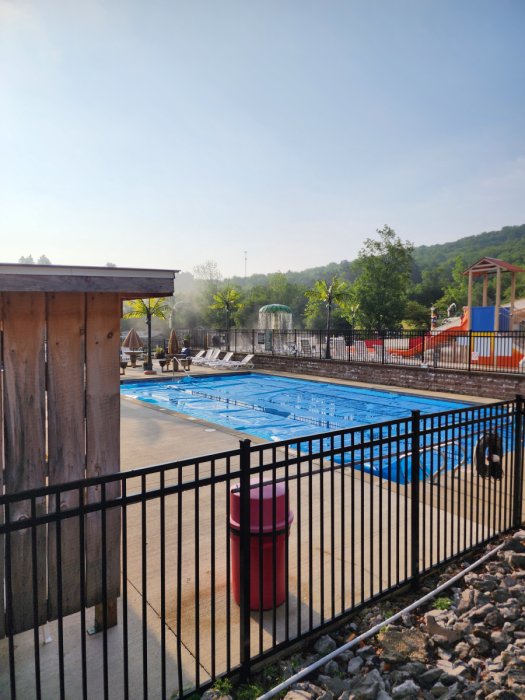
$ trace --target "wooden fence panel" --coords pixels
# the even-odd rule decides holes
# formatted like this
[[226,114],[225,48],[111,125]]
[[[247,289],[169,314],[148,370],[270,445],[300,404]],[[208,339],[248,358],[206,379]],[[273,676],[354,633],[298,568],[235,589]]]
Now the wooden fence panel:
[[[4,595],[4,536],[0,536],[0,639],[5,638],[5,618]],[[0,495],[4,494],[3,485],[4,452],[3,427],[4,423],[3,416],[3,373],[0,371]],[[0,362],[2,355],[2,333],[3,321],[2,308],[3,296],[0,292]],[[0,524],[4,523],[3,507],[0,507]]]
[[[86,419],[87,477],[120,472],[120,389],[119,366],[120,332],[119,322],[120,314],[120,304],[118,295],[96,293],[87,295],[86,342]],[[100,512],[87,515],[86,524],[87,542],[86,563],[87,585],[87,604],[91,606],[102,601],[102,564],[103,558],[101,518]],[[106,531],[107,599],[118,598],[120,587],[120,511],[114,510],[106,514]],[[88,503],[101,501],[101,486],[88,489]],[[119,485],[114,483],[106,486],[106,500],[117,497],[119,493]]]
[[[3,293],[4,387],[5,470],[5,491],[11,494],[45,485],[45,365],[44,350],[45,328],[45,299],[43,293]],[[9,541],[11,557],[11,586],[14,593],[13,603],[12,632],[19,632],[33,627],[33,587],[36,591],[38,624],[46,621],[46,527],[41,525],[34,533],[30,530],[20,530],[12,534]],[[10,520],[21,520],[31,515],[30,500],[11,506]],[[36,502],[36,514],[45,513],[45,499]],[[36,571],[33,570],[33,536],[36,544]]]
[[[48,448],[49,484],[55,484],[84,479],[86,466],[85,441],[85,295],[81,293],[48,294],[47,301],[48,331],[47,335],[48,387]],[[80,534],[78,518],[63,519],[58,533],[55,523],[50,523],[48,530],[48,615],[50,620],[80,610],[80,553],[79,540]],[[61,493],[60,510],[77,507],[79,503],[78,490]],[[61,567],[58,579],[57,558],[58,545],[57,534],[60,540]],[[58,609],[57,589],[60,579],[62,592],[61,610]],[[56,510],[56,501],[52,497],[47,505],[50,512]]]

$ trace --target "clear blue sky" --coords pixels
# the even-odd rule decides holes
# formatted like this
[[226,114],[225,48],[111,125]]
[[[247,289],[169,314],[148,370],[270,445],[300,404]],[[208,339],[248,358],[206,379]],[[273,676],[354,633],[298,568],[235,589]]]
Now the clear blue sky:
[[247,250],[247,274],[300,269],[356,257],[364,239],[386,223],[416,245],[438,243],[525,221],[525,0],[31,0],[0,0],[0,262],[16,262],[21,255],[47,255],[55,264],[104,265],[108,260],[120,266],[191,269],[207,260],[215,260],[224,275],[243,275]]

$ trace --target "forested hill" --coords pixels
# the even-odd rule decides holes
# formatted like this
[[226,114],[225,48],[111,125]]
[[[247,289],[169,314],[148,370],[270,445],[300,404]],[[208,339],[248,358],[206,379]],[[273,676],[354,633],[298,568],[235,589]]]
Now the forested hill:
[[[498,231],[485,232],[480,234],[466,237],[453,242],[428,246],[419,246],[414,248],[415,279],[419,279],[423,272],[435,270],[439,267],[446,278],[451,271],[457,258],[461,257],[466,267],[485,257],[493,257],[525,267],[525,224],[517,226],[507,226]],[[285,273],[288,282],[309,287],[318,279],[330,280],[336,274],[350,282],[354,281],[356,274],[354,261],[343,260],[338,263],[333,262],[326,265],[307,269],[299,272],[289,271]],[[267,283],[268,275],[259,274],[245,278],[233,277],[230,282],[242,288],[250,288],[256,285],[263,285]]]
[[414,261],[420,270],[427,269],[449,263],[452,265],[457,257],[461,257],[468,266],[485,257],[498,258],[510,263],[525,265],[525,224],[518,226],[507,226],[498,231],[487,232],[463,238],[453,242],[428,246],[419,246],[414,249]]

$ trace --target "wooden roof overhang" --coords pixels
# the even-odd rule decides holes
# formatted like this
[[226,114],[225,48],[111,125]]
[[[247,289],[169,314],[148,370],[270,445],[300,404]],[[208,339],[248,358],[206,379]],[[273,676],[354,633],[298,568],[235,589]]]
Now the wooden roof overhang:
[[122,300],[138,298],[147,298],[172,296],[174,291],[174,279],[179,270],[142,269],[110,267],[84,267],[55,265],[14,264],[0,263],[0,292],[102,292],[118,294]]
[[488,257],[486,257],[481,259],[472,265],[463,272],[464,275],[472,274],[474,276],[479,276],[487,274],[495,274],[499,271],[502,272],[525,272],[525,269],[519,267],[511,264],[499,259]]
[[[499,311],[501,304],[501,272],[511,272],[511,287],[510,310],[511,318],[513,320],[515,312],[514,308],[516,288],[516,273],[524,273],[525,269],[496,258],[484,257],[472,265],[462,273],[468,277],[468,300],[467,304],[470,311],[472,307],[472,290],[474,277],[483,277],[483,306],[487,306],[488,300],[488,277],[491,273],[496,275],[496,294],[494,324],[494,330],[499,331]],[[472,330],[472,314],[469,312],[468,330]]]

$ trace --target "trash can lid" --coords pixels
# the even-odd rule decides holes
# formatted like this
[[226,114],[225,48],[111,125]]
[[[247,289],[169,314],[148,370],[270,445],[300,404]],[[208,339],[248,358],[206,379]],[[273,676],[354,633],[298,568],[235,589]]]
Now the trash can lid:
[[[293,514],[291,510],[286,515],[286,487],[284,483],[262,482],[257,477],[251,480],[250,489],[250,532],[266,534],[275,531],[286,529],[293,522]],[[235,484],[230,491],[230,525],[240,530],[240,484]],[[273,502],[275,492],[275,527],[273,521],[274,515]],[[262,510],[262,523],[261,520],[261,508]]]

